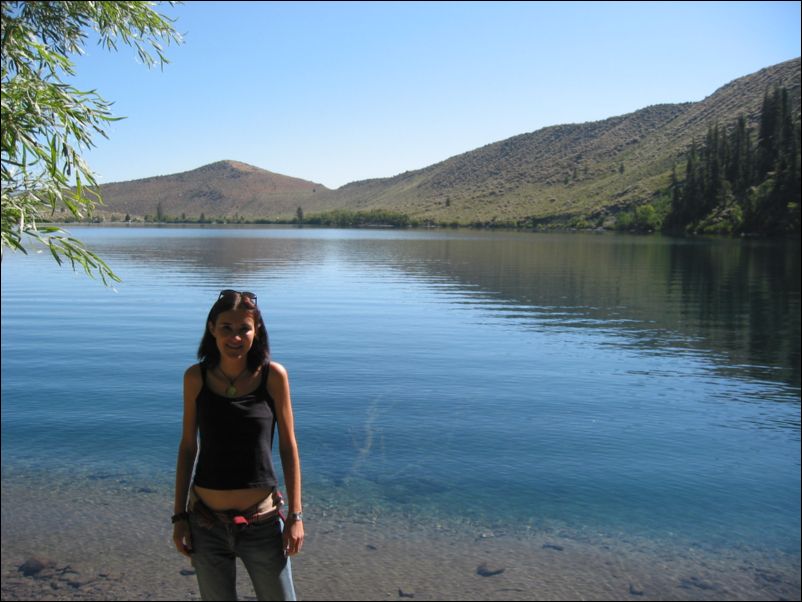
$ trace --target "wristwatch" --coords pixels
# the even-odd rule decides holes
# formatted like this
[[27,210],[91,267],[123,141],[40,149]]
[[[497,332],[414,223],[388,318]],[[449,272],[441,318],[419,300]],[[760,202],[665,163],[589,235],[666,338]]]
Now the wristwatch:
[[303,520],[303,513],[301,512],[292,512],[288,514],[288,520],[298,521],[302,522]]

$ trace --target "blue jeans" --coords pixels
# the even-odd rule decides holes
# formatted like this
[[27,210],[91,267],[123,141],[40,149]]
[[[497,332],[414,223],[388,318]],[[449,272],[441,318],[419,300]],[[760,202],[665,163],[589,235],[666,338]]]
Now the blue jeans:
[[282,543],[282,522],[277,518],[242,527],[236,525],[217,522],[210,529],[199,525],[197,515],[190,511],[189,520],[193,552],[191,558],[197,576],[201,597],[205,601],[218,600],[237,601],[236,582],[236,556],[240,557],[249,573],[258,600],[296,601],[289,558],[285,556]]

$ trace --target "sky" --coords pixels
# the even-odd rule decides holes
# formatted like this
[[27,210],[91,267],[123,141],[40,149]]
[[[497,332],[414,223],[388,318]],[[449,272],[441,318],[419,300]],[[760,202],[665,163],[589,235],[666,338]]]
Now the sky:
[[189,1],[177,6],[161,5],[159,11],[172,17],[185,42],[165,49],[170,62],[162,70],[141,65],[134,50],[122,45],[115,54],[89,42],[85,54],[74,58],[77,74],[71,82],[81,90],[93,89],[113,104],[113,114],[126,118],[107,127],[108,140],[96,136],[96,147],[83,153],[101,184],[183,172],[226,158],[336,188],[353,181],[390,176],[430,165],[497,141],[553,125],[602,120],[656,104],[700,101],[734,79],[800,56],[800,2],[285,2]]

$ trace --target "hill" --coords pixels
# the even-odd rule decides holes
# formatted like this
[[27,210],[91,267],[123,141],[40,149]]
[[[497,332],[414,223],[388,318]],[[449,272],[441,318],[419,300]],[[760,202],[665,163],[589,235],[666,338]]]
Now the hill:
[[255,218],[278,214],[294,215],[299,205],[314,204],[314,197],[329,190],[320,184],[275,173],[237,161],[223,160],[186,172],[124,182],[101,185],[100,192],[104,199],[104,204],[98,211],[101,215],[124,214],[141,217],[163,215],[175,217],[185,216],[195,218],[203,214],[208,218],[227,216],[233,217]]
[[629,114],[589,123],[556,125],[483,146],[422,169],[390,177],[353,182],[335,190],[232,161],[224,161],[180,174],[101,186],[106,205],[101,213],[156,214],[160,202],[164,215],[219,216],[252,218],[291,219],[299,206],[308,214],[332,209],[393,211],[404,213],[414,220],[466,224],[566,223],[583,218],[599,225],[619,212],[650,201],[665,193],[673,165],[681,166],[692,143],[703,139],[710,125],[729,126],[742,114],[755,128],[765,93],[778,85],[789,89],[794,107],[800,107],[800,61],[799,57],[735,80],[699,102],[654,105]]

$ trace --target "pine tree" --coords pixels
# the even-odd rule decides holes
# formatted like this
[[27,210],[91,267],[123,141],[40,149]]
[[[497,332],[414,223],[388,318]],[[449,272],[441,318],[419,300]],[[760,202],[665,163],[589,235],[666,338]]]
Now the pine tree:
[[728,231],[775,233],[799,230],[800,196],[802,168],[799,109],[791,103],[788,89],[778,87],[764,96],[756,145],[746,117],[740,116],[728,131],[717,124],[709,127],[703,144],[699,147],[694,143],[688,153],[684,183],[677,180],[676,170],[672,170],[671,185],[671,210],[665,221],[667,228],[694,230],[701,224],[707,229],[714,218]]
[[757,179],[762,182],[775,166],[778,149],[778,125],[781,121],[781,107],[779,90],[775,89],[773,93],[766,92],[762,106],[760,126],[758,141],[758,166]]

